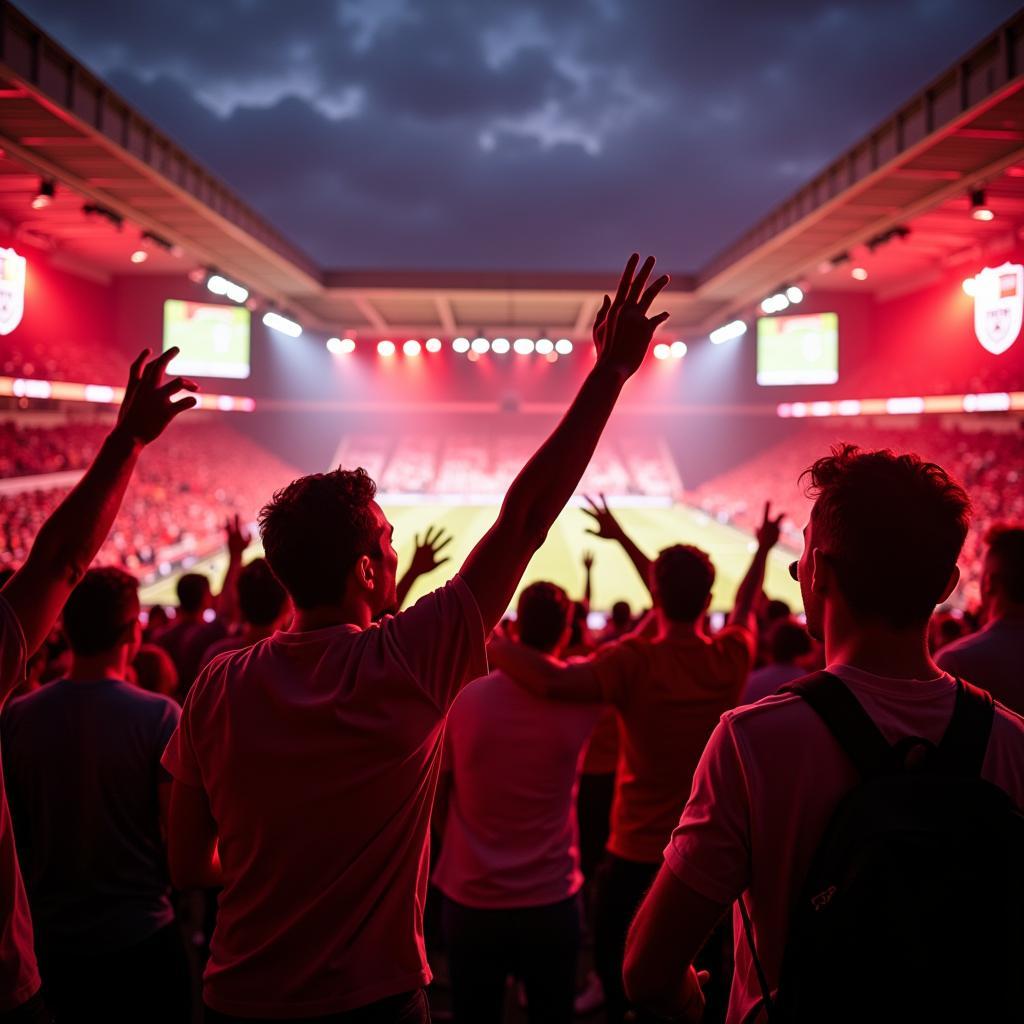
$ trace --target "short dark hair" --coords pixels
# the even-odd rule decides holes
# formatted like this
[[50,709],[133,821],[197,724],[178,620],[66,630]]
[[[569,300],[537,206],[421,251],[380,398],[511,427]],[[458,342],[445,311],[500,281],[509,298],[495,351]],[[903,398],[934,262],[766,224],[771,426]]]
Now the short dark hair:
[[244,621],[256,626],[268,626],[280,617],[287,601],[287,594],[264,558],[256,558],[249,562],[240,572],[237,583],[238,598],[240,611]]
[[1006,599],[1014,603],[1024,603],[1024,526],[1011,525],[1003,523],[992,527],[985,538],[988,549],[987,558],[993,561],[993,573],[998,580]]
[[77,655],[90,656],[110,651],[128,640],[128,631],[137,621],[139,612],[138,583],[135,577],[116,567],[89,569],[69,597],[63,609],[63,626],[72,652]]
[[689,545],[675,545],[661,551],[654,563],[652,572],[660,606],[665,616],[672,621],[691,623],[696,621],[704,611],[715,580],[716,570],[708,555],[699,548]]
[[632,617],[631,607],[627,601],[619,600],[612,605],[611,614],[611,621],[618,628],[623,629],[630,624]]
[[517,606],[517,622],[519,641],[525,645],[544,651],[552,650],[564,634],[573,612],[573,606],[564,590],[555,584],[541,581],[527,586],[520,594]]
[[794,619],[781,619],[776,621],[770,630],[768,638],[772,661],[777,664],[785,664],[793,661],[811,652],[811,640],[806,628]]
[[364,469],[344,470],[340,468],[334,471],[301,477],[277,492],[259,514],[259,527],[266,558],[273,572],[299,609],[336,603],[343,597],[349,572],[362,555],[381,556],[379,526],[370,509],[377,487]]
[[911,453],[897,454],[890,450],[863,450],[852,444],[835,445],[829,455],[817,460],[800,478],[809,477],[807,494],[816,499],[811,514],[815,542],[832,562],[840,590],[854,614],[898,629],[925,624],[943,594],[967,534],[970,517],[970,501],[965,491],[942,467]]
[[200,611],[210,592],[210,583],[207,576],[197,573],[187,573],[180,577],[176,586],[176,593],[180,608],[183,612],[192,613]]

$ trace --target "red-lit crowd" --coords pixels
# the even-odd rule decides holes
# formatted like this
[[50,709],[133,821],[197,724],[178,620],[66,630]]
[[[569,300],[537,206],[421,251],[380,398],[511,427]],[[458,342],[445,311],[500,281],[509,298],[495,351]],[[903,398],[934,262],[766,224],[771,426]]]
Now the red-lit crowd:
[[[228,572],[215,596],[203,574],[181,576],[175,616],[153,609],[143,624],[136,578],[119,568],[88,569],[114,526],[141,453],[193,404],[194,382],[163,376],[172,352],[134,362],[120,415],[79,482],[33,530],[34,539],[0,589],[3,787],[0,808],[0,1023],[57,1021],[358,1022],[500,1022],[510,1001],[533,1023],[601,1012],[605,1021],[1017,1020],[1024,995],[1020,866],[1024,834],[1024,527],[992,529],[981,558],[979,622],[937,613],[956,587],[972,509],[966,491],[945,468],[914,455],[839,444],[799,467],[812,500],[791,574],[800,582],[805,622],[763,593],[765,569],[786,523],[766,502],[751,527],[757,541],[726,622],[712,631],[708,614],[717,569],[706,553],[688,543],[645,554],[602,500],[589,503],[593,534],[622,548],[650,591],[650,609],[636,617],[620,602],[600,633],[589,630],[590,574],[601,553],[587,556],[581,600],[544,581],[524,588],[507,616],[527,564],[579,483],[617,401],[667,315],[649,313],[666,280],[634,255],[593,325],[597,360],[555,429],[517,474],[492,525],[447,583],[405,608],[413,581],[446,563],[447,536],[430,527],[400,577],[392,527],[375,500],[375,483],[359,468],[301,477],[264,497],[257,525],[266,557],[245,561],[250,535],[235,513],[227,519]],[[427,948],[437,944],[445,984],[433,983]],[[202,966],[201,1002],[194,1006],[191,977]]]

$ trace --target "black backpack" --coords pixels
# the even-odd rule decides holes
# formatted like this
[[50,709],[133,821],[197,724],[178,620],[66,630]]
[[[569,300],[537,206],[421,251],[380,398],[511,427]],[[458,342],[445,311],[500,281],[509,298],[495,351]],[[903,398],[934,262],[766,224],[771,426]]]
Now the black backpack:
[[980,778],[994,713],[991,695],[958,679],[954,715],[939,746],[912,736],[891,747],[851,691],[837,677],[821,671],[782,688],[807,700],[860,772],[861,781],[838,805],[814,856],[800,898],[792,907],[778,990],[773,999],[755,950],[749,918],[742,897],[739,903],[770,1023],[775,1024],[946,1021],[983,1022],[1024,1021],[1024,818],[1005,792]]

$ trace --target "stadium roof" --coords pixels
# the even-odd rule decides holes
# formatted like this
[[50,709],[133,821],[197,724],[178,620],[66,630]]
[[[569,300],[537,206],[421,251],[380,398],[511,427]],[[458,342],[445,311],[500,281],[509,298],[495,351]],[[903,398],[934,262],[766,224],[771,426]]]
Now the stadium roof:
[[[605,274],[323,270],[9,3],[0,5],[0,215],[20,237],[53,250],[55,259],[88,274],[181,273],[198,265],[212,267],[313,326],[368,335],[546,332],[584,336],[608,280]],[[696,274],[676,274],[666,300],[674,335],[695,336],[748,311],[766,295],[787,284],[888,293],[919,285],[943,268],[1004,252],[1024,226],[1024,16],[1021,11]],[[184,253],[153,246],[143,268],[128,261],[146,230]],[[981,187],[996,218],[982,223],[971,216],[970,192]],[[47,209],[31,209],[42,177],[63,185]],[[83,204],[102,207],[125,220],[120,230],[108,216],[83,213]],[[866,281],[849,276],[853,265],[867,270]]]

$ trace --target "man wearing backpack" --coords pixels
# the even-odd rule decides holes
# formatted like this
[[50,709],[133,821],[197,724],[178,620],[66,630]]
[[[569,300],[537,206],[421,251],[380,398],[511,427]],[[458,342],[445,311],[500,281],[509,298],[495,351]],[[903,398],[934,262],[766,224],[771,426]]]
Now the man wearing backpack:
[[700,761],[689,801],[665,851],[665,861],[631,928],[623,973],[632,1000],[672,1019],[699,1020],[704,1002],[692,961],[709,931],[734,901],[735,965],[728,1021],[1005,1020],[1021,1010],[1021,818],[1014,808],[1024,805],[1024,720],[938,669],[927,651],[926,632],[930,613],[959,582],[956,561],[968,529],[969,499],[941,467],[910,456],[842,446],[808,470],[813,505],[801,560],[791,568],[799,578],[810,632],[825,643],[827,674],[793,684],[799,692],[786,692],[724,714]]

